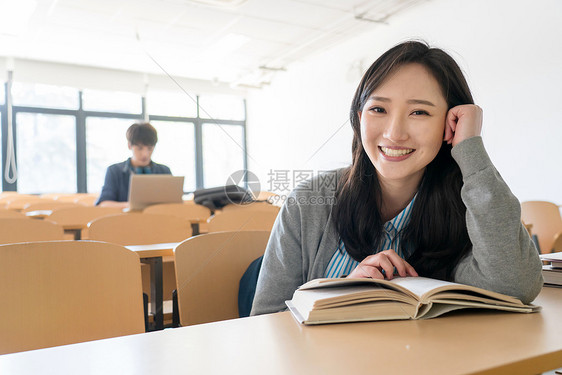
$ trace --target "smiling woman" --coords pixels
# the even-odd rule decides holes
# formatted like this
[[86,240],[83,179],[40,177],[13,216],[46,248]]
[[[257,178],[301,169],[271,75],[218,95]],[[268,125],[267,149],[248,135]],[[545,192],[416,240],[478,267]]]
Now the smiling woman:
[[[352,146],[353,159],[350,167],[335,171],[338,177],[336,186],[324,186],[320,177],[297,187],[280,212],[267,247],[257,286],[252,314],[281,311],[296,289],[305,282],[322,277],[392,278],[396,276],[425,276],[467,284],[514,296],[527,303],[536,297],[542,285],[541,264],[536,250],[520,220],[520,205],[490,161],[481,139],[482,111],[474,102],[465,78],[455,61],[444,51],[412,40],[395,46],[377,59],[364,75],[356,91],[350,111],[350,120],[354,135]],[[336,198],[326,204],[311,203],[317,196]]]
[[[374,91],[358,114],[361,124],[361,137],[364,149],[374,166],[383,189],[390,191],[394,188],[408,187],[412,192],[416,191],[426,166],[435,158],[442,144],[445,125],[445,117],[448,107],[438,83],[422,64],[408,64],[401,68]],[[382,214],[386,221],[395,216],[402,209],[389,207],[388,204],[382,208],[392,212]],[[408,203],[413,196],[406,197]],[[403,205],[402,201],[397,206]]]

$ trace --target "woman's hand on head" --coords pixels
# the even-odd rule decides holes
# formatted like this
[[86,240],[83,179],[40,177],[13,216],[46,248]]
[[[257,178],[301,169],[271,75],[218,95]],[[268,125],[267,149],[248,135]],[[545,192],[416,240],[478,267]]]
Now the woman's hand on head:
[[451,108],[446,115],[444,140],[449,144],[452,144],[453,147],[464,140],[481,134],[483,111],[479,106],[471,104],[461,105]]
[[[393,278],[395,269],[400,276],[418,276],[418,275],[414,268],[397,254],[394,250],[389,249],[367,257],[346,277],[351,278],[365,278],[384,279],[385,277],[389,280]],[[384,275],[382,272],[384,269]]]

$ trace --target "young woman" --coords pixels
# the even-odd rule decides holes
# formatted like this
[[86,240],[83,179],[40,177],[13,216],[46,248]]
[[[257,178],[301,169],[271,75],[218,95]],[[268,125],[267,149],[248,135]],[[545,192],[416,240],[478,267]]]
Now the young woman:
[[464,283],[514,296],[527,303],[536,297],[542,286],[541,264],[538,253],[520,219],[520,205],[490,161],[481,140],[482,111],[474,102],[464,76],[455,61],[443,51],[411,40],[392,48],[375,61],[362,78],[351,105],[350,119],[354,134],[352,148],[353,158],[351,167],[336,171],[335,184],[322,183],[327,177],[320,176],[292,192],[277,218],[265,254],[257,285],[252,314],[276,312],[286,308],[284,303],[302,283],[321,277],[354,277],[391,278],[397,274],[401,276],[424,276]]

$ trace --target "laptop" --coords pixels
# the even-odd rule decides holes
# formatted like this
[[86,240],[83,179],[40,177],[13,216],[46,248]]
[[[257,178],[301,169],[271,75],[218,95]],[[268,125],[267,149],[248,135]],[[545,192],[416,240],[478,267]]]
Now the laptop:
[[183,194],[184,176],[174,176],[167,174],[132,174],[129,187],[129,211],[141,210],[150,205],[164,203],[181,203]]

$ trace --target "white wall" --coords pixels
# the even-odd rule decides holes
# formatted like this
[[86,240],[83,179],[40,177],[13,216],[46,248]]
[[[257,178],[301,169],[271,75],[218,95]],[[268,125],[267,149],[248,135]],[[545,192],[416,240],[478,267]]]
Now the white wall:
[[249,169],[259,175],[263,188],[268,189],[268,170],[328,169],[340,167],[350,163],[352,134],[348,120],[349,106],[361,73],[385,50],[406,39],[420,38],[451,53],[465,72],[476,101],[484,110],[484,142],[494,163],[519,200],[547,200],[562,204],[562,2],[558,0],[431,0],[392,18],[387,25],[374,25],[372,31],[290,67],[265,89],[251,91],[248,96],[248,131]]
[[72,87],[80,89],[94,89],[110,91],[123,91],[144,94],[146,89],[145,84],[152,90],[158,90],[176,92],[186,91],[195,94],[226,94],[242,96],[246,93],[246,89],[234,89],[223,83],[213,83],[209,81],[179,77],[170,78],[163,74],[145,74],[138,72],[67,64],[43,61],[20,59],[9,59],[5,57],[0,57],[0,83],[7,79],[7,71],[12,69],[14,81],[23,82],[47,84]]

